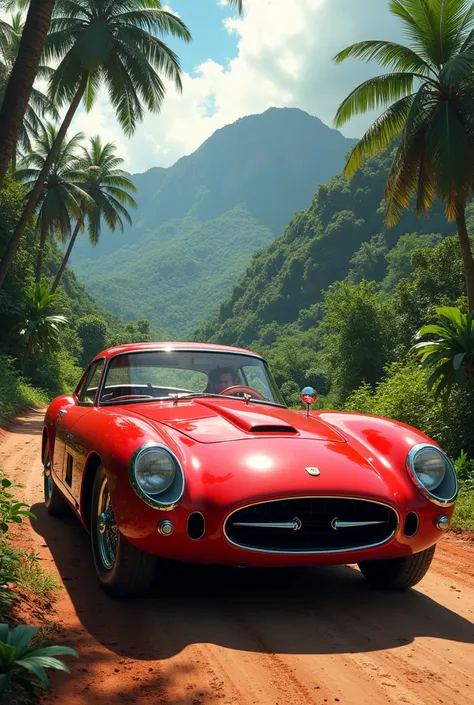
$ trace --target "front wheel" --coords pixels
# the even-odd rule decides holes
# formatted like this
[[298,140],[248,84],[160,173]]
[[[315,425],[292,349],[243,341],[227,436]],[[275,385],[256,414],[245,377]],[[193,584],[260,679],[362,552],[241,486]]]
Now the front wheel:
[[431,564],[436,549],[436,545],[418,553],[400,558],[370,561],[365,561],[358,564],[362,573],[371,584],[378,588],[393,590],[406,590],[412,587],[421,581],[426,574]]
[[60,516],[65,513],[68,508],[68,504],[62,494],[53,480],[49,447],[49,442],[47,441],[45,446],[43,460],[43,476],[44,502],[48,513],[52,516]]
[[93,555],[96,572],[100,583],[104,590],[113,597],[123,597],[140,596],[147,593],[151,585],[154,575],[157,561],[156,557],[140,550],[128,542],[121,533],[116,523],[110,497],[107,478],[104,468],[100,466],[95,477],[92,500],[91,537]]

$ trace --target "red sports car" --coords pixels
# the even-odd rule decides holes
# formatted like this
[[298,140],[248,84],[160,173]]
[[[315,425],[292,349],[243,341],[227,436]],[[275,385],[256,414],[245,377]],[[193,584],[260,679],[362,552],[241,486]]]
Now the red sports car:
[[183,561],[249,567],[305,566],[357,563],[368,581],[381,588],[406,589],[420,581],[430,566],[436,543],[448,527],[459,488],[452,463],[435,442],[414,428],[388,419],[354,413],[309,410],[316,397],[313,388],[303,389],[301,411],[287,408],[263,358],[245,349],[198,343],[149,343],[116,347],[100,352],[86,369],[73,395],[55,398],[46,412],[42,441],[45,505],[52,516],[71,506],[90,533],[95,566],[100,584],[112,595],[143,594],[151,585],[157,561],[164,557]]

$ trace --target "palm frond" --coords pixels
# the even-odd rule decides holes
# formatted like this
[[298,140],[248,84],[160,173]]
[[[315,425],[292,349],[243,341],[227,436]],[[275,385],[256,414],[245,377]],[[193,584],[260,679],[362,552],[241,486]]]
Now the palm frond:
[[401,21],[407,36],[411,41],[414,50],[422,56],[427,61],[436,66],[439,66],[439,51],[435,39],[436,28],[431,5],[427,0],[390,0],[389,5],[389,11]]
[[448,101],[439,105],[430,123],[427,135],[426,149],[433,167],[438,195],[444,201],[446,214],[449,222],[455,220],[458,204],[466,202],[472,181],[473,154],[473,146],[465,129],[454,107]]
[[392,73],[369,79],[355,88],[340,105],[337,111],[334,123],[337,128],[341,127],[353,117],[388,105],[394,101],[397,101],[413,93],[415,77],[413,73]]
[[238,10],[239,14],[242,14],[243,10],[243,0],[227,0],[227,4],[232,7],[234,7]]
[[384,68],[388,68],[397,72],[413,72],[424,75],[429,75],[432,71],[432,66],[413,50],[403,45],[387,41],[375,40],[369,40],[356,43],[339,52],[334,58],[335,63],[341,63],[348,58],[363,59],[367,61],[374,61]]
[[375,120],[362,137],[355,145],[347,161],[344,170],[345,177],[351,178],[360,167],[362,166],[366,159],[373,156],[390,145],[393,141],[402,131],[411,107],[415,94],[411,94],[401,99],[387,108],[381,116]]
[[412,102],[402,133],[401,139],[389,174],[385,191],[385,197],[387,202],[386,213],[386,224],[390,227],[397,223],[403,211],[408,207],[411,200],[419,188],[419,171],[423,157],[424,140],[429,127],[429,120],[425,105],[430,99],[430,94],[423,86],[417,93]]

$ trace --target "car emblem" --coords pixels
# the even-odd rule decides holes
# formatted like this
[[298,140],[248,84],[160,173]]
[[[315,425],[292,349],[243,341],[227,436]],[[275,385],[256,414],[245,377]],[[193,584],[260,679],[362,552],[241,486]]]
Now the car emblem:
[[320,474],[320,470],[316,467],[306,467],[305,469],[307,473],[311,475],[312,476],[319,476]]

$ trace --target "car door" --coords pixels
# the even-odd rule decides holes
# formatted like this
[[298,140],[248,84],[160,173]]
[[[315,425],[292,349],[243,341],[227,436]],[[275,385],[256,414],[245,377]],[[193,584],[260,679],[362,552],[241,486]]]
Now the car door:
[[75,430],[76,425],[83,417],[96,411],[94,403],[101,380],[105,360],[102,358],[92,363],[83,385],[78,393],[77,402],[66,410],[63,418],[67,428],[65,439],[65,451],[61,477],[63,485],[74,501],[75,505],[79,506],[81,479],[86,459],[91,449],[86,446]]

